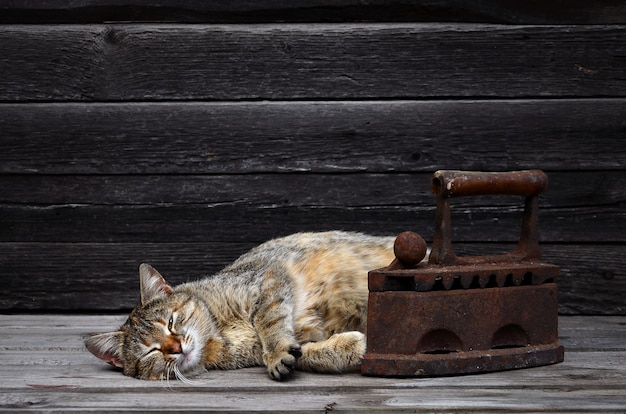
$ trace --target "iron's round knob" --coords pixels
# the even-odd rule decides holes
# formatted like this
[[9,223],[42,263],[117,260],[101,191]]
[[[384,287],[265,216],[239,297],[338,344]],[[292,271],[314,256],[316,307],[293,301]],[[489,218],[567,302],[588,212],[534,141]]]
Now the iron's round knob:
[[400,234],[397,237],[394,244],[394,252],[397,259],[406,267],[415,267],[423,260],[427,252],[427,245],[424,239],[417,233],[407,231]]

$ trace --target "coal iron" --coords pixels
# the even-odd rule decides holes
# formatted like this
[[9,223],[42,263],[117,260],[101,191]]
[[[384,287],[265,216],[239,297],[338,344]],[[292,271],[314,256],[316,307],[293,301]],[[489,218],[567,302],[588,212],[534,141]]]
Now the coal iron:
[[[539,195],[547,190],[547,174],[537,170],[496,173],[453,171],[438,171],[433,175],[432,190],[437,196],[437,208],[432,248],[427,264],[422,260],[426,253],[426,244],[419,235],[409,232],[398,235],[394,249],[397,258],[386,268],[371,271],[368,276],[369,288],[367,330],[367,351],[360,369],[364,375],[409,377],[466,374],[532,367],[563,362],[564,350],[558,341],[557,287],[555,281],[560,272],[557,266],[541,262],[538,233]],[[450,198],[477,195],[514,195],[526,197],[520,238],[517,247],[509,253],[489,256],[458,257],[452,248]]]

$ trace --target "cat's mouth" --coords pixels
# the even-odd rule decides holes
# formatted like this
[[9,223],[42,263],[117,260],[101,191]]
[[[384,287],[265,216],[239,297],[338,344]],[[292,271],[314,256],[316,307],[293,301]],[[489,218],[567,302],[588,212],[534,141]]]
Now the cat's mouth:
[[193,337],[189,335],[181,344],[181,352],[178,354],[176,354],[176,363],[182,372],[186,372],[193,369],[197,366],[200,361],[200,353],[196,343]]

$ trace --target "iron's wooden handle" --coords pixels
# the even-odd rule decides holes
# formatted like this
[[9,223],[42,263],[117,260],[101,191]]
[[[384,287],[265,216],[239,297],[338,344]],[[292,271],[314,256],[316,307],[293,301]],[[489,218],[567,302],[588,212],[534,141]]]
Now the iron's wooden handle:
[[432,181],[432,192],[442,197],[454,197],[484,195],[507,195],[534,196],[545,192],[548,184],[547,176],[542,170],[528,170],[505,172],[479,172],[448,170],[440,170],[435,172]]

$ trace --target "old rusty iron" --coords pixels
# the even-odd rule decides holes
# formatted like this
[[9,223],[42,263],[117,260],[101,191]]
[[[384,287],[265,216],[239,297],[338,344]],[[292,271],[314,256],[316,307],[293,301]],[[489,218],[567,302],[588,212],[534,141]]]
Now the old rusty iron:
[[[370,271],[367,329],[368,349],[361,368],[363,374],[381,376],[430,376],[463,374],[524,368],[563,362],[564,350],[558,341],[557,287],[555,281],[559,274],[558,266],[541,262],[538,232],[539,195],[546,191],[548,182],[546,174],[538,170],[495,173],[455,171],[437,171],[432,178],[432,190],[438,196],[433,243],[427,264],[424,260],[427,245],[418,233],[406,232],[398,235],[394,248],[396,259],[386,268]],[[509,253],[489,256],[458,257],[452,248],[450,198],[477,195],[513,195],[526,197],[520,238],[517,247]]]

